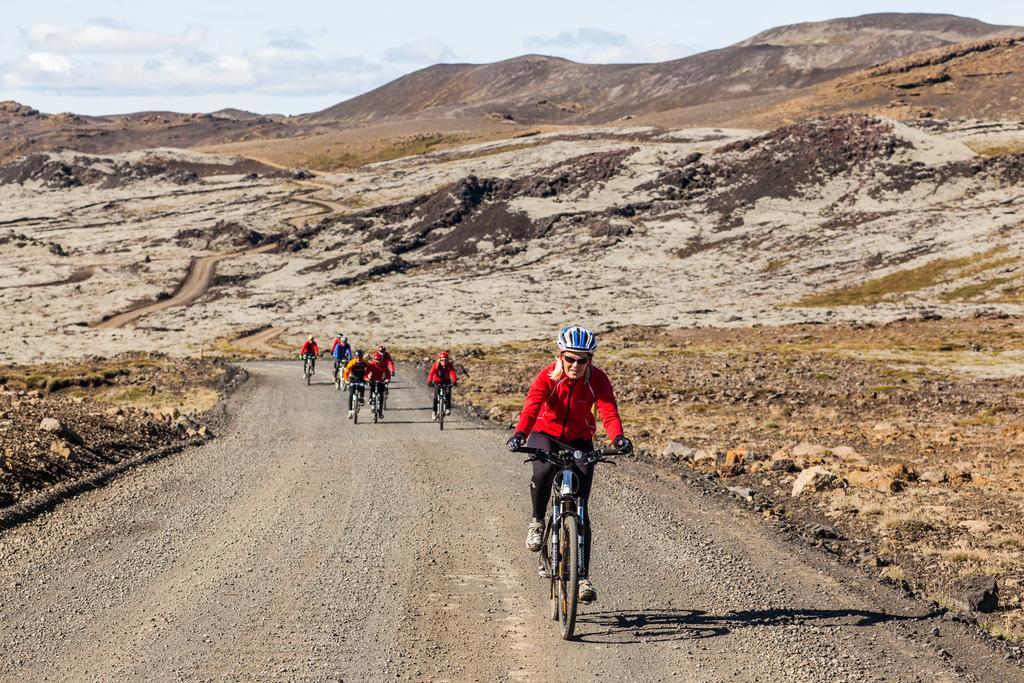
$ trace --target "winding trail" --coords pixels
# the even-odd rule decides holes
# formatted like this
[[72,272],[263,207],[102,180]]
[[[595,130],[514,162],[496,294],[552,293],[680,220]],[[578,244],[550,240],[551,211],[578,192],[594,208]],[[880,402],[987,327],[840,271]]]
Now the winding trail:
[[233,417],[213,441],[132,471],[108,485],[65,502],[51,512],[0,534],[0,680],[521,681],[1022,681],[1022,671],[960,622],[940,618],[923,605],[812,549],[788,541],[760,522],[757,514],[696,490],[672,475],[632,461],[599,470],[592,497],[595,535],[593,575],[601,601],[582,609],[575,642],[563,642],[548,615],[547,589],[523,543],[528,515],[528,467],[504,450],[504,433],[454,414],[442,433],[431,419],[422,376],[401,365],[383,424],[353,424],[343,416],[341,395],[330,383],[330,368],[321,365],[310,388],[302,384],[299,362],[247,363],[253,379],[227,403]]
[[114,329],[121,328],[147,315],[174,307],[186,305],[202,296],[209,289],[216,271],[217,264],[223,260],[240,256],[266,252],[278,247],[277,243],[270,243],[256,248],[223,254],[210,255],[193,260],[185,278],[171,297],[135,308],[104,319],[92,325],[99,329]]
[[330,188],[330,186],[310,181],[302,181],[296,180],[292,182],[299,186],[307,188],[307,192],[294,195],[288,199],[292,201],[317,206],[322,210],[309,214],[302,214],[291,218],[287,221],[297,230],[302,229],[311,218],[323,218],[345,212],[349,209],[338,203],[330,200],[321,199],[312,195],[316,193]]
[[[209,255],[193,259],[186,276],[172,296],[166,299],[142,305],[105,318],[91,326],[98,329],[114,329],[121,328],[147,315],[178,306],[188,305],[203,295],[209,288],[216,272],[217,265],[220,261],[245,255],[267,252],[277,247],[277,243],[270,243],[259,247],[230,253]],[[319,207],[320,211],[310,214],[303,214],[289,218],[287,223],[297,230],[303,229],[310,218],[325,217],[346,211],[345,207],[339,203],[314,197],[311,195],[330,187],[309,181],[290,181],[300,186],[306,188],[305,192],[291,196],[288,200]]]
[[285,332],[288,329],[284,327],[269,327],[269,328],[253,334],[237,338],[232,341],[232,345],[242,348],[261,352],[273,355],[280,353],[281,349],[271,345],[271,342]]

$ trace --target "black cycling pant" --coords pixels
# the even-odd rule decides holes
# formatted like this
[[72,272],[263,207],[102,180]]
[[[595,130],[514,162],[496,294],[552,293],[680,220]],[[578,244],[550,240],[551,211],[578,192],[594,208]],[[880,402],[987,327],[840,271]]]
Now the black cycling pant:
[[354,394],[358,393],[360,402],[363,402],[365,397],[365,383],[353,383],[350,379],[349,386],[349,400],[348,405],[350,411],[352,408],[352,399]]
[[[450,409],[451,405],[451,391],[452,385],[449,381],[441,384],[440,385],[445,393],[445,403]],[[437,390],[438,387],[435,383],[432,405],[432,409],[435,414],[438,410],[438,402],[439,396]]]
[[371,381],[369,382],[371,393],[376,389],[378,391],[382,402],[385,391],[385,381]]
[[[530,486],[531,492],[533,518],[541,520],[546,519],[548,504],[553,484],[556,476],[561,470],[558,466],[546,462],[532,461],[533,473]],[[573,469],[579,482],[578,495],[585,501],[583,518],[584,550],[583,566],[580,578],[585,578],[589,575],[592,535],[589,510],[594,464],[574,465]],[[548,435],[537,432],[530,434],[526,444],[528,447],[549,450],[558,450]],[[593,451],[593,443],[589,440],[584,439],[567,442],[571,447],[586,452]]]

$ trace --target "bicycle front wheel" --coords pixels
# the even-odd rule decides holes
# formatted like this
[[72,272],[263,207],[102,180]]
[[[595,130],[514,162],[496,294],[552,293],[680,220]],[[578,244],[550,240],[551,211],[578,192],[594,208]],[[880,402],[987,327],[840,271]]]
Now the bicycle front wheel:
[[577,614],[578,598],[578,520],[573,516],[565,515],[561,523],[562,527],[559,542],[561,561],[559,571],[558,591],[559,605],[559,614],[562,630],[562,638],[569,641],[573,638]]

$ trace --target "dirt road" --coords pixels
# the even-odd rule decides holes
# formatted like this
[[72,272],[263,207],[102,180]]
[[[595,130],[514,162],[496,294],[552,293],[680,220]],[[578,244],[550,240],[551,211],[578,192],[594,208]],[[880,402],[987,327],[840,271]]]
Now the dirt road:
[[173,295],[165,299],[120,313],[95,324],[95,327],[102,329],[114,329],[123,327],[147,315],[170,308],[189,304],[205,294],[212,283],[218,262],[246,254],[262,253],[276,248],[277,244],[271,243],[258,247],[235,252],[206,256],[193,260],[186,276]]
[[289,219],[289,224],[297,230],[302,229],[311,218],[318,218],[322,219],[328,216],[346,212],[348,208],[334,201],[319,198],[313,195],[319,192],[332,189],[329,185],[310,181],[292,181],[297,185],[308,189],[305,193],[292,195],[288,200],[318,207],[316,212],[308,214],[300,214]]
[[428,398],[408,368],[401,368],[385,423],[352,425],[344,418],[325,363],[307,388],[298,363],[249,364],[254,379],[231,400],[232,421],[215,441],[129,473],[106,487],[66,502],[45,517],[0,534],[0,677],[4,680],[381,680],[1022,681],[1021,672],[957,623],[928,616],[926,608],[832,563],[828,558],[778,539],[751,515],[633,463],[600,472],[594,493],[594,578],[602,599],[581,615],[578,642],[562,642],[547,615],[544,587],[523,544],[527,509],[527,467],[502,450],[503,433],[457,417],[441,433],[429,419]]

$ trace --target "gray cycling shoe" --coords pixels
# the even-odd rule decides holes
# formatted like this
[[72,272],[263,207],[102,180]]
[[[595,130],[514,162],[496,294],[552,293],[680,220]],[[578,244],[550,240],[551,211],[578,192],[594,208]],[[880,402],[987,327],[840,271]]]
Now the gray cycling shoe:
[[589,579],[580,579],[578,585],[578,598],[580,602],[589,603],[597,601],[597,592],[593,585]]
[[543,541],[543,534],[544,524],[536,520],[532,520],[529,525],[526,541],[527,548],[532,552],[537,552],[541,549]]

